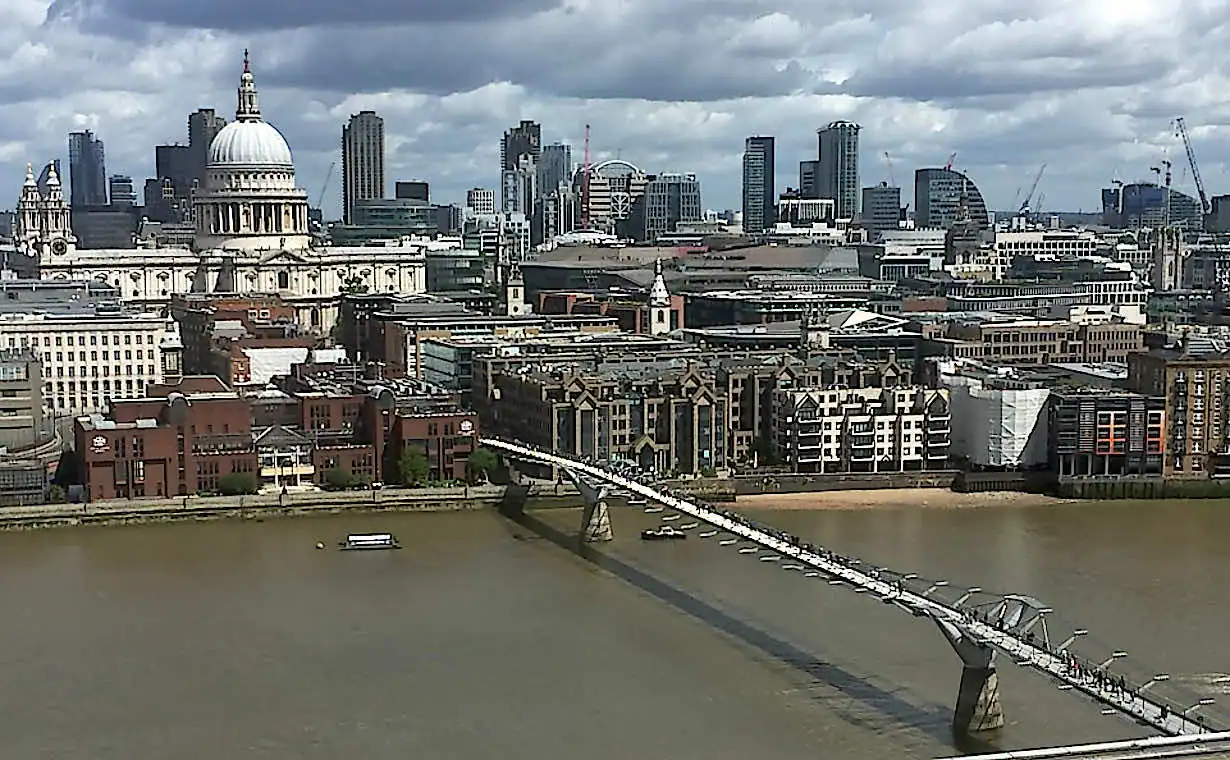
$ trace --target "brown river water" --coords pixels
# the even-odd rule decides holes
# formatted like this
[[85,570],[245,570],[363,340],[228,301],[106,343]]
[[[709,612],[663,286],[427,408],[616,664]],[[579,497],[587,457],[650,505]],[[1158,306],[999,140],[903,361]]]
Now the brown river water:
[[[979,749],[1016,748],[1144,736],[1149,732],[1002,660],[1001,690],[1009,724],[985,745],[955,744],[949,728],[960,663],[932,624],[852,592],[776,568],[694,536],[685,542],[641,543],[637,533],[658,519],[627,508],[614,510],[615,541],[580,554],[571,549],[578,510],[541,510],[519,525],[490,512],[325,517],[0,532],[0,760],[457,759],[722,760],[726,758],[931,758]],[[1052,627],[1088,627],[1087,647],[1123,648],[1136,673],[1169,671],[1177,695],[1217,695],[1216,676],[1230,671],[1230,504],[1210,503],[1099,503],[975,509],[755,510],[755,517],[847,554],[954,583],[1032,594],[1056,608]],[[394,531],[406,548],[397,552],[317,551],[313,544],[364,531]]]

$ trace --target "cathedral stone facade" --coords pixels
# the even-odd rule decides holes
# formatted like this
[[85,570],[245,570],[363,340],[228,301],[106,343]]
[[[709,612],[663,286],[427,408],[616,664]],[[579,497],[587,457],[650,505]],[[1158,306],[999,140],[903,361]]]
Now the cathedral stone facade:
[[421,293],[426,290],[426,242],[405,239],[385,246],[343,247],[313,247],[308,230],[308,195],[297,186],[291,150],[278,130],[262,120],[254,77],[245,52],[235,120],[222,129],[210,144],[204,186],[194,198],[195,235],[192,247],[79,250],[59,178],[53,172],[44,195],[40,193],[30,168],[23,186],[14,227],[14,239],[18,251],[36,260],[41,279],[99,279],[117,287],[125,301],[151,306],[164,305],[176,293],[278,293],[295,307],[301,324],[312,331],[325,334],[336,321],[339,297],[345,291]]

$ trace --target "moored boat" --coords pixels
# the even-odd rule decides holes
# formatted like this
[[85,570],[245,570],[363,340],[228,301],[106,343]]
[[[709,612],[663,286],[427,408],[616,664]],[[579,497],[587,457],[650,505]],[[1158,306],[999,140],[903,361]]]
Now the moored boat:
[[669,526],[665,526],[655,529],[647,529],[641,532],[641,536],[642,540],[651,541],[674,540],[683,540],[687,538],[687,534],[682,531]]
[[386,533],[378,533],[374,534],[349,534],[345,540],[339,543],[339,547],[343,550],[371,550],[400,549],[401,545],[393,534]]

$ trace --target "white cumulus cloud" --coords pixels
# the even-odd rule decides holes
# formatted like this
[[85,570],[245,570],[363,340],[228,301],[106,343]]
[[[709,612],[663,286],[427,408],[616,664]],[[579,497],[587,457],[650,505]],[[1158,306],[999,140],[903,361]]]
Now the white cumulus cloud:
[[[1194,191],[1171,122],[1186,115],[1210,193],[1230,192],[1230,72],[1223,51],[1230,0],[1111,2],[1107,0],[955,0],[937,5],[875,0],[463,0],[406,3],[402,0],[295,0],[242,0],[183,3],[160,0],[6,0],[0,48],[0,181],[14,203],[26,163],[66,157],[66,133],[88,126],[106,142],[108,171],[142,179],[153,172],[153,145],[186,141],[186,115],[203,106],[231,112],[243,48],[251,48],[266,117],[285,133],[295,152],[301,183],[315,197],[339,151],[341,126],[350,114],[371,107],[387,118],[389,179],[426,178],[439,201],[459,201],[469,186],[496,186],[499,134],[523,118],[542,122],[546,141],[570,141],[579,161],[584,126],[590,123],[594,158],[621,156],[649,171],[697,172],[708,207],[738,206],[742,139],[757,133],[778,137],[778,186],[795,185],[798,161],[815,157],[817,129],[838,118],[862,123],[862,181],[866,186],[888,178],[885,150],[908,198],[915,168],[942,165],[952,152],[995,207],[1006,208],[1044,162],[1046,208],[1092,210],[1110,179],[1148,179],[1150,166],[1169,156],[1180,190]],[[339,189],[335,173],[326,208],[336,209]]]

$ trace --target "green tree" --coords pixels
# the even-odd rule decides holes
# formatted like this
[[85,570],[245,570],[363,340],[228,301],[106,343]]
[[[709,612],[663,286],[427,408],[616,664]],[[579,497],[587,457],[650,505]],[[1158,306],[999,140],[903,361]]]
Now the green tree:
[[258,486],[254,473],[232,472],[219,477],[217,483],[217,492],[225,496],[233,496],[257,493]]
[[756,456],[758,466],[762,467],[779,465],[780,461],[779,453],[775,443],[772,439],[765,437],[759,437],[753,443],[751,447],[751,453]]
[[61,504],[67,501],[67,496],[64,488],[59,485],[53,485],[48,489],[47,496],[47,501],[52,504]]
[[470,454],[467,461],[467,473],[471,482],[475,483],[485,481],[498,466],[498,458],[493,452],[486,448],[481,446],[474,449]]
[[429,466],[425,454],[419,449],[412,447],[407,447],[402,452],[397,461],[397,469],[402,485],[415,486],[425,483],[429,475]]
[[354,476],[349,471],[339,467],[336,467],[329,470],[325,473],[325,486],[327,490],[345,490],[351,488],[355,482]]

